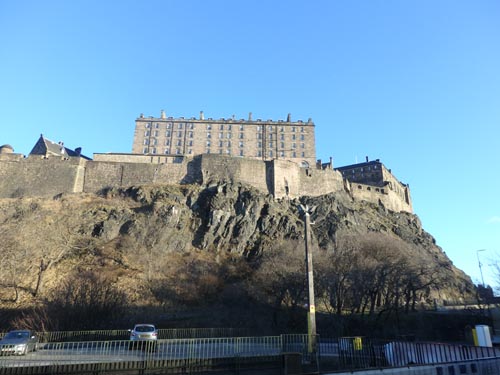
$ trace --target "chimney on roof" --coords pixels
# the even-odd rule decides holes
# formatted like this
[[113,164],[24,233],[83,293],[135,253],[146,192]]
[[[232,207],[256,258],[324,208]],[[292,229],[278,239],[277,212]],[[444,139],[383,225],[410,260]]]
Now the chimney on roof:
[[287,118],[287,122],[291,122],[291,115],[292,114],[288,113]]
[[77,147],[75,150],[76,155],[78,156],[82,155],[81,154],[82,147]]
[[142,112],[140,115],[140,118],[144,118],[144,114]]
[[166,117],[165,111],[162,109],[161,112],[161,119],[165,119]]
[[202,111],[200,111],[200,120],[204,120],[205,119],[204,116],[204,112]]
[[366,158],[366,162],[369,162],[369,159],[367,155]]
[[248,121],[252,121],[252,112],[249,112],[249,114]]

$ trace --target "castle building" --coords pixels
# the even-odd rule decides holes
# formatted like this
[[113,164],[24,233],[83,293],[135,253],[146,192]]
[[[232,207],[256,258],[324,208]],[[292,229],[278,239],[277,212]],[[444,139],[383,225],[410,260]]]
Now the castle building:
[[350,182],[354,193],[358,190],[360,193],[363,189],[368,192],[375,189],[375,192],[385,194],[391,191],[400,198],[400,200],[410,208],[412,207],[409,185],[402,183],[393,175],[391,170],[386,168],[378,159],[371,161],[366,156],[366,162],[335,168],[335,170],[339,171],[344,179]]
[[167,117],[163,110],[159,118],[139,116],[136,120],[134,139],[132,150],[132,154],[157,155],[194,156],[204,154],[216,154],[262,160],[284,160],[291,161],[305,168],[313,167],[316,162],[314,124],[310,118],[307,122],[299,121],[291,121],[290,113],[286,121],[282,120],[275,121],[271,120],[264,121],[260,119],[253,120],[250,112],[248,120],[231,118],[215,120],[211,118],[205,118],[202,111],[199,117],[191,119]]

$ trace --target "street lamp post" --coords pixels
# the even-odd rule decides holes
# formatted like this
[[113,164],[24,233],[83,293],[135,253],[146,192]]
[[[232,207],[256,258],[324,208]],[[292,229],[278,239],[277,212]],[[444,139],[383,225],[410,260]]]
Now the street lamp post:
[[483,288],[485,287],[484,279],[482,269],[482,264],[479,257],[479,252],[485,251],[487,249],[480,249],[476,251],[478,262],[480,272],[481,280]]
[[306,205],[299,205],[303,214],[305,243],[306,267],[308,290],[308,329],[309,351],[313,353],[316,352],[316,328],[315,309],[314,286],[312,254],[310,246],[310,214],[314,213],[315,207],[310,208]]

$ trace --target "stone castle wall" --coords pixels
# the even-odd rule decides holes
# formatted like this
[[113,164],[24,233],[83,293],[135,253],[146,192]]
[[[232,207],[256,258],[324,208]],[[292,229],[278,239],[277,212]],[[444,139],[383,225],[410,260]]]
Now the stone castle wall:
[[5,198],[13,198],[25,196],[53,196],[62,193],[68,193],[81,192],[83,189],[85,168],[83,159],[78,158],[74,158],[63,160],[59,158],[44,159],[36,158],[23,158],[15,160],[0,160],[0,197]]
[[[340,172],[330,169],[302,168],[295,163],[283,160],[265,161],[209,154],[189,158],[137,155],[96,154],[93,161],[76,158],[63,159],[59,158],[0,158],[0,198],[11,198],[25,196],[38,196],[51,197],[61,193],[89,192],[94,193],[106,188],[135,186],[143,184],[209,184],[224,181],[234,181],[250,185],[263,192],[272,194],[277,198],[287,197],[293,198],[305,195],[316,196],[341,191],[347,186]],[[350,187],[352,198],[374,202],[382,202],[388,210],[412,212],[411,204],[401,198],[401,191],[394,191],[386,187],[384,189],[353,183]]]

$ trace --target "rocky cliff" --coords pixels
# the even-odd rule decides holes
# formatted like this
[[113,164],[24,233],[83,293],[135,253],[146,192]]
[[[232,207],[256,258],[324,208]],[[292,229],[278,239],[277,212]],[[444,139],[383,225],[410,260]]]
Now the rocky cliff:
[[[0,232],[2,240],[2,257],[0,261],[0,297],[4,307],[22,307],[39,304],[54,297],[54,291],[77,276],[90,271],[106,278],[127,302],[129,306],[154,304],[161,305],[171,297],[163,294],[160,299],[151,286],[160,274],[169,273],[189,256],[191,264],[195,258],[216,264],[229,257],[234,267],[215,270],[209,266],[197,271],[200,275],[197,280],[205,286],[214,284],[216,290],[221,291],[220,281],[215,282],[209,273],[218,272],[226,283],[236,279],[241,285],[255,270],[255,266],[246,269],[244,265],[286,243],[302,243],[304,230],[299,209],[300,204],[316,207],[312,220],[313,244],[319,251],[336,252],[339,233],[362,237],[370,233],[381,233],[411,246],[411,257],[422,263],[435,265],[439,271],[439,282],[429,286],[426,296],[428,303],[433,299],[455,301],[473,296],[474,288],[470,278],[452,264],[430,234],[424,231],[418,217],[412,214],[390,212],[380,204],[353,201],[345,192],[293,200],[277,200],[254,189],[240,184],[221,183],[210,186],[187,185],[157,186],[144,186],[107,190],[98,195],[88,194],[73,194],[57,196],[52,199],[34,198],[4,199],[0,201]],[[170,280],[169,288],[175,291],[188,282],[178,275],[176,280]],[[202,298],[208,300],[217,292],[203,290]],[[187,294],[201,293],[200,288]]]

